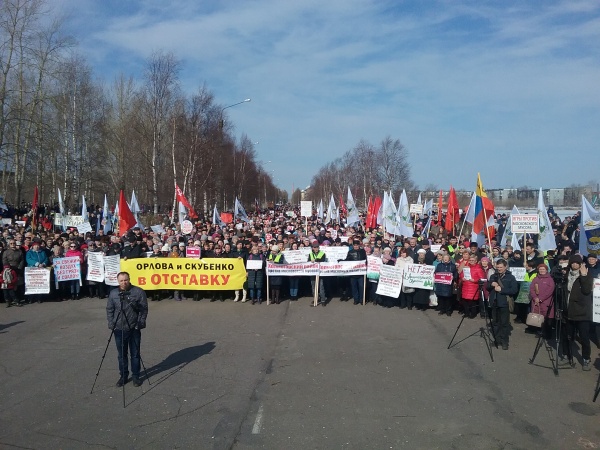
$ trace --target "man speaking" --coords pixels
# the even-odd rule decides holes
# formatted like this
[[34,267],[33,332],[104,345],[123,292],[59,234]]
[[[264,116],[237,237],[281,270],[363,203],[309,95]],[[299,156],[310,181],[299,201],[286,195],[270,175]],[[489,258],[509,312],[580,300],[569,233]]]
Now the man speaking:
[[140,359],[141,329],[145,328],[148,309],[146,294],[141,288],[131,285],[129,272],[121,272],[116,276],[120,288],[111,290],[108,298],[106,310],[109,329],[114,330],[115,342],[117,347],[120,377],[117,383],[117,387],[121,387],[128,382],[128,350],[131,357],[132,380],[135,387],[141,386],[140,375]]

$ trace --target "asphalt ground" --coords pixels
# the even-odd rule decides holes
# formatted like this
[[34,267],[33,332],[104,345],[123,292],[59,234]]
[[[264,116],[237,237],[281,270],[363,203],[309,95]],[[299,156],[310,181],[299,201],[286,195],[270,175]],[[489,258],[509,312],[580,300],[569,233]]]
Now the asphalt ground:
[[174,449],[395,449],[567,449],[600,448],[600,399],[592,403],[600,366],[599,350],[592,345],[593,370],[589,373],[563,364],[555,377],[544,346],[533,364],[529,364],[537,339],[515,324],[509,351],[493,348],[493,363],[484,338],[480,336],[481,319],[464,320],[452,349],[447,349],[461,316],[441,317],[434,311],[422,312],[358,305],[333,299],[327,307],[309,307],[310,298],[274,305],[190,300],[151,302],[147,328],[143,332],[141,354],[150,379],[141,387],[125,384],[125,409],[121,389],[114,387],[119,376],[114,339],[110,344],[92,394],[91,389],[110,335],[105,316],[105,300],[89,299],[28,305],[22,308],[0,307],[0,447],[40,449]]

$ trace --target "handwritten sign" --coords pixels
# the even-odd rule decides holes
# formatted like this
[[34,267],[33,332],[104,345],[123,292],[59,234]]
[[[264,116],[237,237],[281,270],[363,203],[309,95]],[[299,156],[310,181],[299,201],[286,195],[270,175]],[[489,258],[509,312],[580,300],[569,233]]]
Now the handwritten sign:
[[55,214],[54,224],[57,226],[76,227],[84,222],[84,218],[80,215],[67,215],[63,216],[60,214]]
[[524,267],[512,267],[508,270],[510,270],[511,274],[515,277],[516,281],[520,282],[524,281],[526,273],[526,268]]
[[417,204],[410,204],[410,207],[409,211],[410,213],[421,214],[423,211],[423,205],[421,204],[415,203]]
[[119,255],[113,255],[104,257],[104,266],[105,284],[111,286],[118,286],[117,276],[120,271],[120,259]]
[[306,217],[311,217],[312,215],[312,201],[302,201],[300,202],[301,212],[301,216]]
[[88,263],[87,278],[89,281],[102,282],[104,281],[104,257],[103,253],[99,252],[88,252]]
[[186,235],[192,234],[191,233],[193,229],[193,225],[191,221],[187,220],[183,220],[181,224],[181,232]]
[[380,270],[382,263],[381,259],[375,256],[369,255],[367,258],[367,278],[375,280],[379,279],[380,274]]
[[403,269],[397,266],[381,265],[380,270],[380,275],[378,284],[376,294],[396,298],[399,296],[403,281]]
[[405,267],[403,277],[403,284],[408,287],[433,290],[434,275],[435,267],[431,265],[407,264]]
[[46,294],[50,293],[50,269],[45,268],[25,267],[25,295],[38,294]]
[[75,256],[71,257],[58,258],[54,260],[55,277],[58,282],[62,281],[79,280],[81,281],[81,270],[80,261],[79,257]]

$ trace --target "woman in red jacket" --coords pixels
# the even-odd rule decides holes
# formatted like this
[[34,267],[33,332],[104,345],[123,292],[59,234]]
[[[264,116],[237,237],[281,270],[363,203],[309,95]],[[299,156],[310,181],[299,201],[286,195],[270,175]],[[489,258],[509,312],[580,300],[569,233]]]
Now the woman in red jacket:
[[[74,240],[69,243],[69,250],[65,253],[65,257],[78,257],[80,264],[80,271],[82,266],[84,262],[84,256],[78,245]],[[67,282],[70,286],[70,290],[71,300],[75,300],[80,298],[81,274],[80,272],[80,278],[76,280],[71,280]]]
[[545,339],[550,339],[552,330],[552,324],[554,320],[554,305],[553,296],[555,288],[555,284],[548,270],[548,268],[544,263],[537,266],[538,274],[532,281],[530,286],[529,297],[531,301],[531,312],[538,312],[543,315],[545,319],[542,326],[542,331]]
[[459,266],[458,271],[462,289],[461,290],[461,302],[463,306],[465,316],[472,319],[472,318],[476,317],[479,304],[480,297],[479,280],[487,280],[487,277],[482,267],[478,262],[478,259],[476,255],[471,255],[465,260],[464,258]]

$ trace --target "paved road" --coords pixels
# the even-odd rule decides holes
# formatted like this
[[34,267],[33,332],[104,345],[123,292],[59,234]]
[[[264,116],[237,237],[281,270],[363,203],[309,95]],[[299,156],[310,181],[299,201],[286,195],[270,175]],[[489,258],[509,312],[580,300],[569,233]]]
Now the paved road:
[[118,376],[114,343],[110,347],[92,394],[90,390],[110,333],[106,326],[105,301],[96,299],[32,305],[0,310],[0,448],[67,449],[106,448],[283,449],[450,449],[567,449],[600,448],[600,401],[591,403],[600,364],[598,350],[593,346],[594,369],[590,373],[564,367],[555,378],[547,355],[541,352],[534,365],[528,364],[536,339],[516,327],[509,351],[493,350],[495,360],[492,364],[484,339],[479,336],[480,319],[465,321],[458,334],[459,344],[447,349],[460,317],[440,317],[434,312],[389,310],[373,306],[357,306],[334,299],[327,307],[310,308],[308,298],[271,306],[223,302],[151,302],[147,329],[143,331],[142,356],[152,381],[139,388],[126,384],[126,409],[122,403],[122,391],[114,386]]

